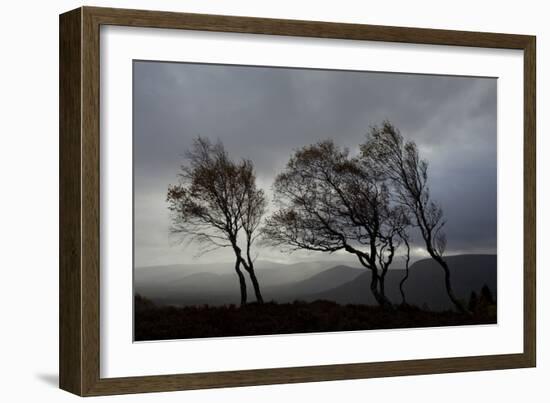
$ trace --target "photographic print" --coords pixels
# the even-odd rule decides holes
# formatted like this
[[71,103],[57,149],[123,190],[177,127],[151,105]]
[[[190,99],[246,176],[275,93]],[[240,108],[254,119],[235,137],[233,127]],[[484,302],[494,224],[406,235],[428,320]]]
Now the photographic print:
[[479,77],[172,62],[133,61],[134,341],[142,341],[451,326],[497,324],[497,78]]

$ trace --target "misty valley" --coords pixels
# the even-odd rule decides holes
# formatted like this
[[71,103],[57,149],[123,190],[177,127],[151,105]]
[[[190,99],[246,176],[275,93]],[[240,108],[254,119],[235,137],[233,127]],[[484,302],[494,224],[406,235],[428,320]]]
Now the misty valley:
[[[452,270],[454,291],[474,313],[464,316],[456,313],[445,291],[441,270],[429,259],[421,259],[411,265],[409,277],[405,286],[408,306],[397,306],[391,314],[380,312],[372,295],[369,291],[370,272],[350,262],[309,262],[290,264],[279,264],[267,261],[258,261],[258,277],[262,283],[266,308],[251,304],[245,313],[239,311],[240,294],[236,274],[227,269],[228,263],[191,266],[179,265],[136,268],[135,273],[135,308],[136,318],[135,341],[190,338],[355,330],[496,323],[497,271],[497,255],[455,255],[446,258]],[[387,293],[390,301],[401,302],[399,285],[405,270],[396,268],[388,270]]]

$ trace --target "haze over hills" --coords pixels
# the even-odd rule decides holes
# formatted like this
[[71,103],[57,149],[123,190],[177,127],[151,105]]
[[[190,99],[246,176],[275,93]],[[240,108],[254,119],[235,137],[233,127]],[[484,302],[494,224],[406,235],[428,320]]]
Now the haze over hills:
[[[216,263],[214,264],[186,265],[175,265],[137,268],[134,272],[134,293],[140,294],[161,303],[180,305],[201,304],[219,305],[224,304],[238,304],[240,300],[238,280],[233,268],[235,263]],[[266,261],[257,261],[256,265],[258,278],[261,283],[263,293],[266,300],[273,299],[281,294],[285,295],[287,299],[295,299],[290,288],[295,286],[308,288],[306,285],[299,286],[301,282],[333,267],[337,262],[306,262],[287,265]],[[342,280],[331,284],[335,287],[353,278],[342,274]],[[308,292],[319,292],[328,288],[324,287],[312,287]],[[252,296],[253,290],[247,275],[248,289]],[[275,291],[271,292],[272,287]]]
[[[263,261],[258,263],[258,277],[261,283],[264,300],[281,302],[327,300],[343,304],[376,304],[369,288],[370,272],[364,268],[341,264],[334,266],[334,262],[310,262],[287,265]],[[227,265],[215,264],[192,268],[179,265],[150,268],[139,268],[135,269],[134,292],[161,304],[182,305],[213,305],[238,304],[240,299],[238,281],[235,272],[227,270]],[[467,301],[472,290],[478,292],[485,283],[496,297],[497,273],[496,269],[497,263],[496,255],[455,255],[446,258],[452,274],[452,283],[456,295]],[[410,268],[409,278],[405,284],[405,291],[408,303],[420,306],[426,304],[430,309],[437,310],[451,309],[451,305],[445,292],[443,270],[431,259],[423,259],[413,264]],[[386,294],[395,304],[401,301],[398,285],[404,274],[403,269],[391,269],[386,276]],[[252,288],[249,283],[249,300],[254,301]]]
[[[316,261],[301,262],[290,264],[285,264],[263,260],[258,260],[255,264],[257,273],[262,276],[262,280],[272,285],[281,284],[303,280],[317,273],[337,265],[342,264],[349,265],[349,261],[336,261],[332,260],[328,262]],[[225,275],[234,273],[234,262],[224,263],[196,264],[184,264],[138,267],[135,270],[135,278],[137,283],[144,284],[151,282],[161,282],[171,281],[176,278],[184,278],[191,274],[200,273],[207,273]]]
[[338,287],[356,279],[364,272],[364,269],[351,267],[343,265],[339,265],[320,272],[304,280],[294,283],[290,283],[266,287],[264,294],[265,300],[274,300],[278,302],[291,302],[297,299],[309,299],[308,296],[325,291],[329,287]]

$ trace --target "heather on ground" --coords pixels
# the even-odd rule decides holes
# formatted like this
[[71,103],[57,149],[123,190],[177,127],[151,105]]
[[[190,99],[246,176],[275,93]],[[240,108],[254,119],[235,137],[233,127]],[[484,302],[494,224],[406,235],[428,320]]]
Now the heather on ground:
[[135,299],[135,340],[139,341],[259,335],[367,330],[380,329],[409,328],[486,324],[496,323],[496,305],[484,303],[481,298],[473,305],[471,314],[465,314],[452,311],[435,312],[411,306],[400,306],[389,310],[376,306],[347,304],[343,305],[328,301],[283,303],[267,302],[263,304],[254,303],[243,306],[231,305],[214,307],[205,305],[180,307],[168,306],[158,306],[139,295]]

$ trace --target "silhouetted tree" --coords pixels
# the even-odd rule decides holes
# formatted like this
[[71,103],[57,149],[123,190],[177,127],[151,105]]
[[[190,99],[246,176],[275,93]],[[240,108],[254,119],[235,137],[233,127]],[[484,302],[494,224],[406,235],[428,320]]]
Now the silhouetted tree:
[[468,310],[471,312],[475,312],[477,308],[479,300],[476,292],[474,291],[472,291],[470,295],[470,296],[468,304]]
[[365,143],[361,145],[361,159],[371,166],[376,166],[380,173],[389,179],[393,184],[392,195],[399,204],[407,207],[414,219],[414,223],[419,229],[429,255],[437,262],[444,272],[446,291],[451,301],[459,311],[464,312],[465,308],[454,294],[451,283],[451,275],[448,265],[443,256],[446,248],[446,236],[442,229],[445,223],[442,208],[431,199],[428,184],[428,163],[420,157],[418,149],[415,143],[411,141],[405,142],[399,131],[390,122],[386,121],[379,127],[372,127]]
[[370,288],[377,302],[386,308],[392,305],[385,295],[384,283],[385,277],[399,243],[398,233],[406,224],[402,210],[393,208],[390,204],[390,197],[388,188],[377,172],[359,161],[349,157],[348,150],[342,150],[331,141],[324,141],[319,143],[301,148],[291,157],[284,171],[277,176],[274,185],[275,198],[279,208],[267,221],[263,229],[264,239],[271,244],[281,246],[289,251],[301,249],[331,253],[342,250],[355,255],[361,264],[371,272],[371,281]]
[[480,303],[486,304],[487,305],[491,305],[495,303],[495,301],[492,293],[490,289],[487,284],[484,284],[481,290],[480,295]]
[[[242,266],[250,276],[258,302],[263,302],[259,284],[255,273],[253,260],[251,256],[251,249],[257,234],[258,225],[265,211],[266,205],[264,192],[256,187],[256,179],[252,162],[246,159],[236,163],[230,159],[221,142],[213,143],[207,139],[199,137],[194,140],[192,148],[186,152],[187,163],[182,165],[179,175],[180,183],[168,187],[167,200],[172,216],[172,233],[179,234],[185,239],[197,243],[201,246],[200,253],[205,253],[220,248],[231,247],[235,255],[235,270],[239,279],[242,305],[247,302],[246,282],[241,267]],[[242,229],[246,243],[246,259],[239,244],[239,235]]]
[[480,291],[479,295],[474,291],[471,292],[471,294],[468,306],[469,311],[478,314],[487,315],[492,306],[494,306],[495,302],[493,295],[489,287],[485,283]]

